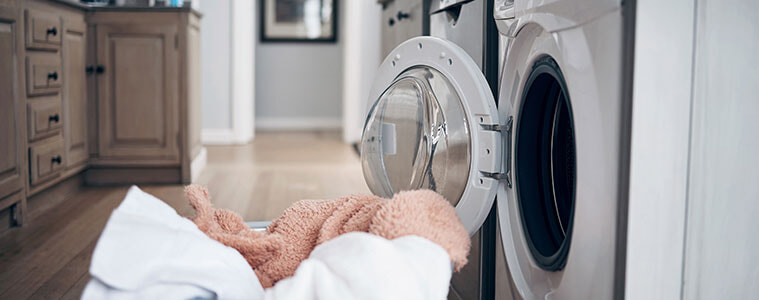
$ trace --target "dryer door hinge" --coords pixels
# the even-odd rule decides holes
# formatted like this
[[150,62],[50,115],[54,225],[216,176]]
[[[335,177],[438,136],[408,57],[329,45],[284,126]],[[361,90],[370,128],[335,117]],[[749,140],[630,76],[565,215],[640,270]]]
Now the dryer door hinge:
[[496,131],[501,133],[503,139],[505,139],[504,152],[504,156],[502,160],[501,159],[504,172],[500,173],[480,172],[483,176],[495,179],[501,181],[505,181],[508,187],[512,189],[511,168],[511,147],[512,142],[511,142],[513,123],[513,117],[509,115],[506,124],[481,124],[482,128],[489,131]]
[[495,179],[496,180],[505,182],[509,188],[512,188],[512,183],[510,171],[506,171],[505,173],[495,173],[483,172],[481,171],[482,176]]
[[480,124],[484,130],[501,132],[502,133],[506,133],[510,135],[512,129],[513,121],[513,117],[509,116],[509,117],[506,124],[505,125],[499,124]]

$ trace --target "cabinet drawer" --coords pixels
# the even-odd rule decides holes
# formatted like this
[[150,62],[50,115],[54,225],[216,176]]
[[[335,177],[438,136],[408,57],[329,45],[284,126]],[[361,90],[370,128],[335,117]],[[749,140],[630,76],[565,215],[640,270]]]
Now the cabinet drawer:
[[35,99],[31,99],[27,104],[28,138],[32,141],[58,132],[62,126],[63,122],[62,107],[60,98],[57,96],[52,96]]
[[33,52],[28,54],[26,67],[27,75],[27,93],[32,96],[35,95],[55,93],[59,91],[62,82],[61,61],[59,56],[54,53],[37,53]]
[[64,159],[64,146],[63,141],[59,136],[46,143],[30,147],[29,151],[30,165],[30,181],[32,185],[35,185],[41,183],[59,176],[62,169],[65,164]]
[[26,47],[31,48],[56,49],[60,46],[62,33],[61,28],[61,18],[55,14],[32,10],[27,10],[25,15],[26,25]]

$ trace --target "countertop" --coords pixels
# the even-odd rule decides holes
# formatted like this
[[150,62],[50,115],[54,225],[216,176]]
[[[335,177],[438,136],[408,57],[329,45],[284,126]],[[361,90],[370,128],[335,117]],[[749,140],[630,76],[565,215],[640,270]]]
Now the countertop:
[[88,11],[112,11],[135,12],[191,12],[201,18],[202,13],[188,6],[179,7],[161,6],[155,6],[151,7],[143,6],[99,6],[82,3],[77,0],[48,0],[50,1]]

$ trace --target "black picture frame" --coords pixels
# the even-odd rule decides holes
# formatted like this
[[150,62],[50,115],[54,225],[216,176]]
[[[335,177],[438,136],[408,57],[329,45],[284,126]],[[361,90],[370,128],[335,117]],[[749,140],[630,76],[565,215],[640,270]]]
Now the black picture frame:
[[[327,31],[330,33],[328,37],[310,38],[296,35],[294,32],[292,37],[283,36],[273,37],[268,34],[267,29],[267,22],[268,18],[274,18],[274,16],[267,14],[267,2],[275,2],[279,0],[259,0],[259,38],[262,43],[336,43],[338,31],[337,28],[339,15],[338,4],[340,0],[321,0],[324,1],[331,1],[332,8],[331,17],[331,30]],[[348,0],[352,2],[356,0]]]

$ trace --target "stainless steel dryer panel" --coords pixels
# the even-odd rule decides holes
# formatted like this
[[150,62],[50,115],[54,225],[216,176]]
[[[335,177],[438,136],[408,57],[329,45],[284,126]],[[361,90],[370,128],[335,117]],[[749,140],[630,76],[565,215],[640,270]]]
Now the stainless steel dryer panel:
[[417,36],[429,35],[429,6],[430,0],[377,0],[383,6],[381,35],[382,37],[382,51],[381,56],[386,57],[394,48],[410,38]]

